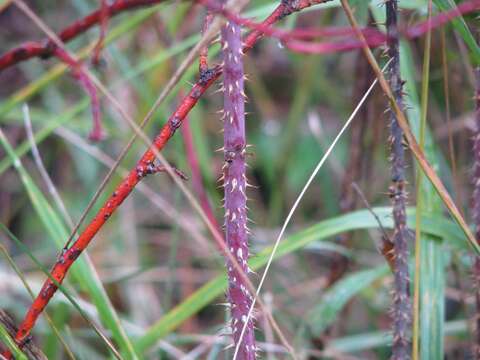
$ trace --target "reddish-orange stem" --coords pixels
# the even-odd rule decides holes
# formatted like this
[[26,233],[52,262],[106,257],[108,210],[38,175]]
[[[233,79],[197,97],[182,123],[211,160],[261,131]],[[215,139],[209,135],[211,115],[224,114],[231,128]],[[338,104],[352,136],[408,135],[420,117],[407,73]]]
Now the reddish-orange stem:
[[[52,277],[61,284],[68,270],[81,253],[88,245],[92,239],[111,215],[131,192],[138,183],[153,167],[153,163],[155,159],[154,150],[148,149],[126,178],[118,185],[116,189],[72,246],[64,251],[60,256],[54,266],[51,272]],[[185,117],[208,87],[221,75],[221,68],[216,68],[207,79],[205,77],[195,84],[189,93],[183,100],[181,104],[169,119],[155,139],[153,143],[155,148],[160,151],[165,145],[178,128]],[[39,316],[57,289],[57,287],[52,280],[47,279],[42,288],[39,294],[32,304],[19,328],[15,340],[21,346],[29,334]]]
[[[51,272],[52,276],[58,283],[62,283],[70,267],[112,214],[121,204],[143,177],[153,171],[155,155],[151,147],[144,154],[126,178],[122,181],[71,247],[64,250],[53,267]],[[222,74],[222,68],[218,66],[200,74],[200,78],[193,86],[191,90],[168,120],[154,140],[153,146],[156,150],[161,151],[180,126],[187,115],[204,93]],[[29,309],[17,332],[15,340],[21,347],[29,335],[38,318],[58,288],[55,283],[48,278]],[[306,1],[296,2],[299,6],[293,7],[291,3],[295,2],[284,0],[262,24],[270,25],[295,11],[299,11],[306,7]],[[254,30],[245,38],[243,52],[247,52],[264,34],[259,30]],[[307,4],[313,5],[325,1],[318,0]],[[12,355],[7,351],[4,355],[8,358]]]

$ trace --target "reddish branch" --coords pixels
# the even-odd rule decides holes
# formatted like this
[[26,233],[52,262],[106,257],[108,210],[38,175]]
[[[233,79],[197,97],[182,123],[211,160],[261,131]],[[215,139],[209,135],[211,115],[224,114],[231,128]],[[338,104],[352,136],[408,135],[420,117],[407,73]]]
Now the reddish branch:
[[[246,176],[246,154],[244,77],[241,26],[229,20],[221,30],[224,79],[223,83],[224,103],[223,113],[224,133],[224,164],[223,169],[225,220],[225,238],[228,249],[235,259],[244,274],[248,274],[249,270],[247,262],[249,255],[247,223],[246,190],[247,185]],[[227,258],[228,290],[227,297],[230,305],[231,315],[231,327],[235,347],[238,348],[238,360],[256,360],[256,352],[254,326],[253,319],[248,317],[249,311],[253,301],[253,297],[249,292],[247,285],[239,272]],[[242,328],[246,327],[242,338]]]
[[[211,0],[198,0],[210,10],[223,15],[228,19],[238,24],[257,30],[262,31],[265,35],[275,37],[283,41],[284,45],[291,50],[303,53],[314,54],[321,54],[342,52],[362,48],[363,43],[356,38],[355,31],[350,27],[335,27],[317,28],[295,29],[287,31],[271,27],[270,24],[257,23],[249,19],[243,18],[219,6],[219,4]],[[474,11],[480,9],[480,0],[473,0],[463,2],[453,9],[441,13],[434,17],[429,21],[421,22],[414,26],[410,26],[406,29],[398,29],[398,34],[408,39],[413,39],[421,36],[430,30],[443,25],[457,17]],[[369,46],[374,47],[382,46],[387,40],[387,35],[373,28],[362,28],[362,32]],[[330,37],[339,36],[344,36],[348,38],[341,41],[333,42],[315,42],[303,41],[326,36]],[[309,1],[300,1],[301,6]]]
[[[475,227],[475,233],[477,242],[480,244],[480,67],[477,67],[475,72],[476,74],[476,84],[475,103],[476,107],[475,116],[474,151],[474,158],[473,181],[474,186],[473,199],[473,216]],[[473,273],[475,284],[476,315],[475,320],[475,329],[476,331],[474,345],[474,358],[478,359],[480,356],[480,258],[478,255],[475,259]]]
[[[66,28],[57,35],[61,41],[65,43],[82,34],[94,26],[102,22],[102,19],[105,19],[105,13],[108,17],[112,17],[125,11],[131,10],[160,3],[166,0],[116,0],[108,6],[108,1],[104,1],[107,3],[106,10],[101,8],[82,18]],[[18,63],[36,57],[44,59],[54,55],[54,51],[57,47],[55,43],[48,39],[37,42],[28,42],[20,46],[9,51],[0,57],[0,71],[5,69]]]
[[101,0],[100,15],[100,31],[99,38],[94,49],[92,59],[92,63],[97,66],[100,65],[100,55],[102,48],[103,50],[104,42],[108,25],[109,13],[108,0]]
[[[393,236],[394,266],[393,336],[392,360],[402,360],[409,359],[409,340],[408,333],[411,316],[411,309],[409,292],[408,245],[408,234],[406,222],[405,160],[403,142],[403,132],[399,125],[394,111],[390,108],[390,125],[391,159],[392,164],[391,173],[391,179],[392,183],[389,190],[393,208],[394,231]],[[388,80],[398,106],[403,108],[403,95],[402,91],[403,83],[400,76],[400,60],[397,18],[397,0],[387,0],[386,5],[386,22],[388,38],[388,53],[391,62],[388,69]]]
[[[362,44],[356,40],[349,39],[338,42],[315,43],[300,41],[325,36],[350,36],[355,34],[351,28],[298,29],[287,31],[272,28],[270,23],[257,23],[251,20],[242,18],[237,15],[222,9],[215,3],[208,0],[197,0],[215,11],[222,14],[227,18],[241,25],[260,31],[266,35],[276,37],[284,41],[286,46],[292,50],[304,53],[313,53],[318,54],[345,51],[361,48]],[[47,58],[53,55],[53,51],[56,46],[51,40],[46,39],[38,42],[27,42],[9,51],[0,57],[0,71],[23,61],[36,57]],[[456,9],[443,12],[432,18],[430,28],[426,21],[400,32],[404,37],[411,39],[421,36],[431,29],[438,27],[463,14],[467,14],[480,8],[480,0],[471,0],[459,4]],[[63,42],[67,42],[80,35],[94,26],[102,22],[104,12],[101,8],[74,23],[62,31],[58,36]],[[157,4],[165,0],[118,0],[107,6],[107,17],[109,18],[126,11]],[[384,34],[373,29],[364,29],[364,34],[370,47],[381,46],[386,40]],[[329,1],[311,1],[301,0],[296,8],[301,9],[314,4]]]
[[[154,163],[155,157],[154,153],[152,149],[148,149],[127,176],[119,185],[71,247],[62,252],[50,273],[56,281],[61,283],[70,267],[104,224],[112,214],[131,192],[141,179],[150,173],[154,172],[155,167]],[[197,102],[200,97],[204,92],[221,74],[221,69],[219,68],[210,72],[208,77],[204,77],[197,82],[183,100],[181,104],[168,120],[154,140],[154,147],[159,151],[162,149],[178,128],[185,117]],[[16,340],[20,346],[27,337],[39,316],[57,289],[57,286],[48,278],[42,288],[39,294],[33,303],[19,328],[16,338]]]
[[[63,282],[68,270],[74,262],[109,218],[121,204],[143,177],[150,173],[155,167],[154,163],[155,157],[153,149],[148,149],[127,176],[118,186],[77,239],[72,245],[61,253],[53,267],[51,273],[52,277],[59,283]],[[173,114],[169,118],[154,140],[153,145],[156,150],[161,151],[180,126],[189,112],[193,108],[204,93],[222,74],[222,68],[218,66],[203,73]],[[27,339],[38,318],[56,291],[58,286],[48,278],[45,282],[40,292],[29,309],[17,332],[15,340],[21,347]],[[316,4],[325,2],[330,0],[302,1],[284,0],[270,15],[264,22],[265,25],[270,25],[290,14]],[[264,35],[260,30],[253,30],[244,40],[243,53],[251,49],[256,42]],[[118,1],[114,4],[130,4],[134,1]],[[141,5],[156,3],[156,1],[143,1]],[[9,358],[12,354],[6,353]]]
[[104,135],[101,123],[101,119],[100,104],[96,88],[88,76],[83,69],[83,65],[74,59],[64,50],[58,47],[53,50],[53,55],[70,67],[72,74],[82,86],[89,96],[91,103],[93,122],[93,127],[90,133],[89,138],[93,141],[100,141],[104,136]]

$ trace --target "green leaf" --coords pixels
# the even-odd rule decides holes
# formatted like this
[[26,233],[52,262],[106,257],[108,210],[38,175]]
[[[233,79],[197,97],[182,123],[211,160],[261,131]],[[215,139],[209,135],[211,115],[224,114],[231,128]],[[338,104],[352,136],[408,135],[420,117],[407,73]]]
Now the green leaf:
[[[462,16],[460,16],[453,19],[452,22],[454,28],[461,36],[470,50],[473,59],[476,65],[480,65],[480,48],[475,40],[475,38],[471,32]],[[447,11],[453,9],[457,7],[453,0],[433,0],[433,3],[442,11]]]
[[314,334],[319,334],[336,320],[338,314],[343,308],[354,296],[380,278],[389,274],[391,269],[385,265],[357,272],[347,276],[339,281],[325,292],[319,304],[309,311],[306,316],[308,326]]
[[[146,331],[144,335],[134,341],[135,345],[142,353],[152,346],[161,338],[173,331],[186,320],[198,312],[219,296],[224,293],[227,283],[226,277],[222,274],[210,281],[170,311]],[[322,221],[317,224],[294,235],[288,237],[280,243],[275,254],[275,259],[291,254],[316,241],[320,241],[347,231],[363,229],[374,229],[379,226],[374,218],[368,210],[361,210]],[[424,216],[422,220],[422,228],[424,232],[437,236],[445,236],[451,245],[463,249],[468,249],[463,233],[457,224],[443,217]],[[272,248],[268,247],[251,259],[249,264],[252,269],[257,270],[266,264]],[[379,217],[384,227],[392,229],[391,207],[380,207],[372,209]],[[415,225],[414,209],[407,209],[409,227]],[[365,286],[359,291],[367,287]]]
[[[443,341],[444,337],[445,305],[445,288],[446,280],[443,238],[422,233],[420,241],[419,277],[415,276],[415,280],[419,282],[419,300],[420,304],[419,315],[420,325],[420,359],[444,359],[444,346]],[[427,119],[422,119],[415,81],[415,70],[409,46],[406,42],[402,42],[400,49],[401,53],[401,70],[403,79],[406,80],[405,92],[409,95],[404,97],[409,121],[415,136],[420,144],[421,127],[425,127],[423,150],[429,162],[438,173],[440,167],[437,154],[438,154],[432,135],[427,125]],[[443,210],[442,202],[431,183],[423,179],[420,183],[419,193],[417,197],[418,206],[423,210],[420,214],[441,215]],[[424,71],[422,75],[424,83],[428,82],[428,74]],[[423,90],[424,96],[428,97],[428,91]],[[425,108],[428,99],[423,99]]]
[[[332,340],[324,351],[334,350],[342,352],[352,353],[371,349],[391,346],[392,340],[392,336],[391,332],[385,331],[377,331],[349,336]],[[463,320],[455,320],[457,321],[452,321],[445,324],[445,336],[468,334],[468,330],[467,321]]]
[[8,332],[0,322],[0,339],[2,343],[6,345],[16,359],[21,360],[27,360],[27,356],[21,351],[15,342],[11,337]]

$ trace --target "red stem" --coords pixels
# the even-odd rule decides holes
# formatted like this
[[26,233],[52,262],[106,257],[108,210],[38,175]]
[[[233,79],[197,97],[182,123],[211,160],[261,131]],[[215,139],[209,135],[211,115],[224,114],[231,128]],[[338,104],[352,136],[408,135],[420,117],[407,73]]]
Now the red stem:
[[[57,47],[54,42],[48,39],[37,42],[28,42],[20,46],[9,51],[0,57],[0,71],[16,64],[34,57],[48,58],[54,54],[54,49]],[[61,41],[65,43],[82,34],[89,29],[102,21],[105,9],[100,8],[69,26],[59,33],[59,37]],[[126,11],[160,3],[166,0],[118,0],[107,6],[109,18]]]
[[[325,43],[306,43],[298,40],[315,37],[324,36],[353,35],[353,30],[337,29],[296,29],[289,31],[271,28],[271,23],[258,23],[238,16],[218,7],[218,5],[206,0],[198,0],[203,4],[214,11],[219,12],[230,20],[263,33],[269,36],[273,36],[285,41],[285,45],[292,50],[304,53],[315,54],[322,54],[357,49],[363,46],[361,42],[349,40],[347,44]],[[0,71],[23,61],[36,57],[47,58],[53,54],[53,49],[57,46],[51,41],[47,39],[39,42],[27,42],[9,51],[0,57]],[[59,36],[63,42],[68,42],[102,21],[102,9],[99,9],[77,21],[62,31]],[[438,27],[461,15],[477,10],[480,6],[480,0],[464,1],[454,9],[443,12],[432,18],[430,29]],[[165,0],[118,0],[108,6],[108,15],[112,17],[124,11],[160,3]],[[429,30],[428,22],[422,22],[402,32],[406,38],[411,39],[421,36]],[[382,33],[364,33],[370,47],[379,46],[379,36],[386,36]],[[306,6],[327,1],[299,1],[299,11]],[[372,41],[372,35],[376,40]]]
[[93,83],[84,71],[82,67],[83,65],[70,56],[68,52],[58,47],[53,50],[53,55],[70,67],[73,75],[81,85],[90,97],[93,121],[93,127],[89,135],[90,140],[95,141],[99,141],[103,139],[104,135],[103,129],[101,123],[101,117],[100,104],[95,85]]
[[[295,29],[287,31],[271,27],[270,24],[258,23],[246,18],[241,17],[223,8],[217,3],[210,0],[197,0],[206,6],[209,10],[222,15],[231,21],[244,26],[263,32],[265,35],[274,37],[283,41],[286,47],[297,52],[312,54],[319,54],[334,53],[344,51],[348,51],[361,48],[364,44],[356,39],[348,38],[346,40],[335,42],[323,42],[319,43],[302,41],[303,40],[326,36],[354,36],[356,31],[351,28],[338,27]],[[472,0],[461,3],[454,9],[439,13],[429,21],[420,22],[416,25],[403,30],[399,30],[402,35],[408,39],[413,39],[421,36],[430,30],[443,25],[455,18],[463,14],[467,14],[480,8],[480,0]],[[373,28],[366,28],[361,30],[370,47],[377,47],[383,45],[387,40],[387,36],[383,33]],[[301,3],[308,3],[305,0]]]
[[[52,269],[51,274],[58,283],[62,283],[68,270],[81,253],[112,214],[131,192],[141,179],[152,169],[155,158],[153,150],[149,149],[144,154],[126,178],[122,181],[71,247],[64,251],[60,256]],[[155,148],[160,151],[165,145],[178,128],[185,117],[208,87],[221,75],[221,69],[217,68],[208,79],[205,78],[195,84],[188,94],[183,100],[181,104],[169,119],[155,139],[153,143]],[[20,326],[15,339],[20,346],[29,334],[39,316],[57,289],[57,286],[48,278],[44,284],[39,294],[34,301]]]
[[[122,181],[71,247],[63,251],[52,268],[51,275],[58,283],[62,283],[70,267],[113,213],[117,209],[138,183],[152,168],[155,157],[153,150],[148,149],[130,172],[128,176]],[[204,93],[222,74],[222,68],[218,66],[201,74],[200,78],[193,86],[191,90],[168,120],[154,140],[153,145],[160,152],[178,128],[189,112],[193,108]],[[17,332],[15,340],[21,347],[29,335],[38,318],[56,291],[58,287],[48,278],[29,309]],[[270,25],[295,11],[299,11],[306,7],[304,0],[299,2],[297,7],[293,7],[289,2],[283,1],[263,23]],[[244,40],[243,53],[247,52],[264,35],[260,30],[254,30]],[[316,0],[312,5],[329,0]],[[6,352],[3,356],[10,357],[10,352]]]
[[109,9],[108,5],[107,0],[101,0],[101,5],[100,9],[101,13],[100,24],[100,31],[98,40],[93,52],[92,63],[97,66],[100,64],[100,55],[104,45],[104,41],[106,34],[108,26],[109,14]]

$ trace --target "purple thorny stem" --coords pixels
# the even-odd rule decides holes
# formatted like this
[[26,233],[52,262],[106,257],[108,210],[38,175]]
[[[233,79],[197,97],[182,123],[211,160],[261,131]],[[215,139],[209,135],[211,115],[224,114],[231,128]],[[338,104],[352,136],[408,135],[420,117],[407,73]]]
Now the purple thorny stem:
[[[249,270],[247,262],[249,256],[248,241],[246,194],[246,166],[245,162],[246,154],[245,119],[244,104],[245,100],[244,87],[244,77],[241,32],[240,26],[232,22],[227,22],[221,32],[224,67],[223,65],[224,110],[223,114],[224,124],[224,165],[223,169],[225,202],[225,236],[228,249],[235,258],[244,274],[248,274]],[[248,314],[254,298],[249,292],[247,285],[232,263],[227,258],[228,280],[229,285],[227,295],[231,311],[231,327],[235,346],[238,350],[237,360],[252,360],[256,358],[256,351],[253,318],[248,319]],[[246,328],[240,343],[241,333],[247,319]]]
[[[408,331],[411,317],[411,309],[409,291],[408,252],[406,217],[405,164],[403,141],[403,134],[394,112],[390,110],[390,131],[392,168],[391,175],[392,182],[389,191],[393,207],[394,232],[393,237],[394,261],[394,292],[393,315],[393,336],[392,359],[397,360],[410,359]],[[397,0],[388,0],[386,4],[386,20],[388,39],[388,53],[391,63],[389,67],[388,78],[398,106],[402,109],[402,81],[400,75],[400,63],[397,18]]]

